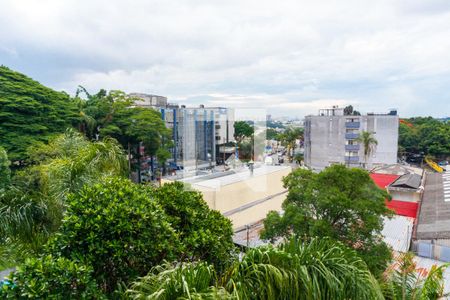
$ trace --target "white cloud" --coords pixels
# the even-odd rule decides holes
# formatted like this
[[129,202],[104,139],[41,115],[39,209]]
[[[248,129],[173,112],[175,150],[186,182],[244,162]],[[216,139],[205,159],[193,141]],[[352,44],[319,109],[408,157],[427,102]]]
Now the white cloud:
[[[395,105],[409,115],[426,114],[440,115],[450,111],[448,87],[450,76],[450,3],[441,0],[419,1],[382,0],[378,1],[305,1],[233,0],[217,2],[203,0],[181,1],[118,1],[94,0],[89,2],[70,0],[21,1],[0,0],[0,20],[1,60],[41,76],[53,87],[71,92],[80,84],[94,91],[100,88],[119,89],[167,95],[172,101],[195,102],[197,98],[209,99],[210,104],[246,107],[263,107],[277,114],[302,115],[315,112],[319,105],[351,103],[363,111],[384,111]],[[55,68],[63,69],[66,76],[50,76]],[[41,64],[30,53],[41,53]],[[413,105],[402,104],[410,100]]]

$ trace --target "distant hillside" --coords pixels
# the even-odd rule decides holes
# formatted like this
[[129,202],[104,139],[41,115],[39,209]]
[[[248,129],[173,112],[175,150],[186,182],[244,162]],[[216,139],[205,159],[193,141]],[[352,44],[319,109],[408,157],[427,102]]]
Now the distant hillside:
[[76,124],[78,117],[76,106],[66,93],[57,92],[22,74],[11,70],[4,66],[0,66],[0,146],[2,146],[7,150],[9,158],[13,161],[26,159],[26,149],[35,142],[42,141],[46,141],[53,135],[59,133],[64,132],[66,128]]

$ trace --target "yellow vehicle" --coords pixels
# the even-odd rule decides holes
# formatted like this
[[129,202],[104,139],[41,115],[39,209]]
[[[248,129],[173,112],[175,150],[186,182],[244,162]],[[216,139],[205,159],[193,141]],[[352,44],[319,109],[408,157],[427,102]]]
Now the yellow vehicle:
[[439,173],[442,173],[444,171],[443,168],[436,163],[430,159],[429,158],[425,158],[425,162],[434,170]]

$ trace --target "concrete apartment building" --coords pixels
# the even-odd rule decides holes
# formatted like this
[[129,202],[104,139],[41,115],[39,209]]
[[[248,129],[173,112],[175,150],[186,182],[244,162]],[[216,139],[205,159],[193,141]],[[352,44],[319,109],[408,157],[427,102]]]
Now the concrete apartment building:
[[137,93],[133,93],[129,95],[143,99],[134,103],[138,106],[154,109],[159,111],[167,127],[172,129],[173,139],[175,145],[172,150],[172,157],[168,162],[171,169],[177,170],[182,169],[188,171],[211,167],[215,165],[220,153],[219,145],[234,141],[234,110],[220,107],[206,107],[202,105],[195,108],[174,104],[168,103],[166,97]]
[[[366,115],[344,115],[344,108],[334,107],[330,109],[320,109],[318,115],[312,115],[305,117],[305,124],[304,141],[305,149],[304,158],[306,166],[314,170],[320,171],[333,164],[344,164],[350,167],[361,167],[365,162],[367,168],[397,163],[398,135],[399,118],[396,111],[392,110],[388,113],[384,114],[378,113],[369,113]],[[372,133],[378,143],[372,155],[365,161],[363,146],[356,141],[362,131],[367,131]]]

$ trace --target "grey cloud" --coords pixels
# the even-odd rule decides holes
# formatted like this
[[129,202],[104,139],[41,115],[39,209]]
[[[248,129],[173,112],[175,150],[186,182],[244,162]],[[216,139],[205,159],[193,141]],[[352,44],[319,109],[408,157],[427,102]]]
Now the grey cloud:
[[[91,0],[87,6],[80,1],[25,1],[1,0],[3,5],[0,14],[0,62],[22,71],[55,88],[73,92],[79,83],[94,91],[101,88],[146,92],[167,95],[170,99],[197,104],[202,101],[225,105],[241,105],[259,103],[279,114],[302,115],[319,105],[327,105],[333,101],[358,105],[364,110],[383,111],[395,105],[409,115],[430,114],[438,116],[450,110],[446,86],[450,77],[450,12],[443,1],[435,0],[424,3],[420,1],[355,1],[338,2],[324,1],[306,2],[290,0],[279,2],[264,0],[210,2],[203,0],[179,1],[133,1],[132,5],[121,1]],[[414,105],[402,104],[409,101]]]

